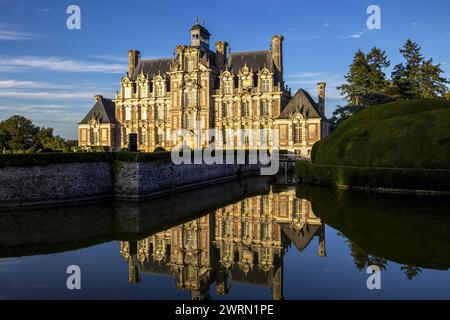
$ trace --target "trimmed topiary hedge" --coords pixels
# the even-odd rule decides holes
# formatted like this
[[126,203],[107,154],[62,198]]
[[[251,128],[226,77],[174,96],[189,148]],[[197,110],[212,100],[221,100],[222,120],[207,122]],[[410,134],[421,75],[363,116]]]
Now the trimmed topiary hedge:
[[316,164],[367,167],[435,169],[450,169],[450,103],[444,99],[417,100],[397,101],[383,105],[372,106],[344,121],[335,132],[325,139],[315,144],[312,151],[312,162]]
[[298,178],[305,184],[336,187],[343,186],[357,187],[373,189],[378,188],[396,189],[419,190],[450,191],[450,170],[416,169],[384,168],[373,168],[342,166],[322,165],[314,164],[304,161],[298,161],[296,169]]
[[53,164],[72,163],[95,162],[108,162],[112,161],[135,162],[170,161],[171,157],[170,152],[149,153],[140,153],[122,152],[118,153],[106,152],[101,152],[97,153],[51,153],[29,154],[0,154],[0,168],[5,167],[21,167],[44,166]]

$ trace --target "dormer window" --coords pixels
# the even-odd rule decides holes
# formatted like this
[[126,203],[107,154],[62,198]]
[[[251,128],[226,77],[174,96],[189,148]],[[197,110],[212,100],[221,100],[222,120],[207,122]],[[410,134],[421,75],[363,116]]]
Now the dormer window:
[[157,83],[156,88],[156,95],[157,97],[161,97],[164,96],[164,87],[163,83]]
[[227,79],[228,80],[224,80],[224,94],[232,94],[232,83],[231,81]]
[[270,92],[270,80],[269,78],[266,78],[262,79],[262,92]]

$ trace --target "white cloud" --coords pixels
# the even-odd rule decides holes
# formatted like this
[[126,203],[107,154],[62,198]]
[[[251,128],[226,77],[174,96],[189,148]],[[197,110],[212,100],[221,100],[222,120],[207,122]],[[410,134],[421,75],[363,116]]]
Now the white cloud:
[[2,28],[0,24],[0,40],[10,41],[14,41],[35,40],[41,37],[39,36],[31,33],[15,30],[8,29],[6,28]]
[[35,57],[31,56],[17,57],[4,57],[0,57],[0,69],[5,68],[11,72],[14,71],[21,71],[31,69],[37,69],[51,71],[76,72],[87,72],[110,73],[124,73],[127,67],[125,64],[109,63],[101,63],[97,62],[68,59],[57,57]]
[[414,26],[418,26],[419,24],[419,22],[413,22],[412,25]]
[[319,77],[323,75],[324,75],[324,73],[316,72],[312,72],[308,73],[303,73],[288,75],[284,78],[289,79],[306,78],[315,77]]
[[365,32],[356,32],[349,35],[343,37],[345,38],[350,39],[358,39],[362,37],[364,33]]
[[51,92],[32,92],[10,91],[0,91],[0,98],[27,99],[53,100],[77,99],[86,99],[91,98],[96,94],[93,92],[55,92],[57,93]]
[[321,25],[326,28],[327,28],[331,27],[331,23],[327,22],[325,22]]
[[53,89],[70,88],[73,86],[62,84],[57,84],[41,82],[30,81],[14,80],[0,80],[0,89],[35,89],[40,88]]

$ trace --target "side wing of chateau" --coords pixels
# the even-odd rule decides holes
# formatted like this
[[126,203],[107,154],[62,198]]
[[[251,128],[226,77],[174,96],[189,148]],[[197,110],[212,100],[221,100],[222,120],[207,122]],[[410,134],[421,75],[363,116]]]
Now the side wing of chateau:
[[[204,26],[196,24],[190,29],[191,45],[177,45],[174,58],[151,60],[141,59],[139,51],[130,50],[128,54],[128,71],[121,81],[120,90],[112,100],[99,95],[95,97],[96,103],[87,115],[79,124],[79,145],[83,147],[107,146],[116,151],[128,147],[130,134],[137,134],[138,150],[150,152],[161,147],[169,150],[179,144],[181,139],[193,149],[205,147],[214,141],[216,148],[251,149],[265,146],[270,149],[275,147],[272,134],[277,129],[280,149],[291,151],[309,158],[313,144],[328,135],[328,123],[325,117],[325,83],[318,83],[319,98],[317,104],[305,90],[299,90],[293,97],[283,82],[283,36],[272,36],[270,50],[230,53],[227,42],[219,41],[215,43],[215,52],[209,48],[210,33]],[[190,134],[180,137],[179,133],[181,129]]]

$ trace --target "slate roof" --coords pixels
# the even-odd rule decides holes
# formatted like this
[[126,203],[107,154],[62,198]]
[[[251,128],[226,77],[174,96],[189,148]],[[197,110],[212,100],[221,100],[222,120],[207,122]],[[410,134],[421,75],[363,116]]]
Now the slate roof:
[[299,89],[293,98],[289,102],[283,110],[278,118],[279,119],[290,119],[293,114],[299,113],[308,118],[325,118],[320,113],[317,103],[313,100],[309,93],[302,89]]
[[160,73],[162,77],[168,72],[169,72],[173,62],[173,58],[163,58],[165,59],[144,60],[140,60],[132,77],[132,80],[136,80],[142,72],[151,79],[152,78]]
[[253,72],[257,72],[257,71],[265,66],[270,70],[273,71],[273,65],[271,51],[251,51],[249,52],[243,52],[231,53],[228,59],[228,66],[229,70],[235,72],[233,73],[238,74],[241,68],[247,65],[247,67],[253,70]]
[[89,124],[92,118],[96,118],[101,123],[105,123],[114,124],[116,123],[115,112],[115,104],[111,99],[101,98],[95,104],[89,112],[79,124]]

